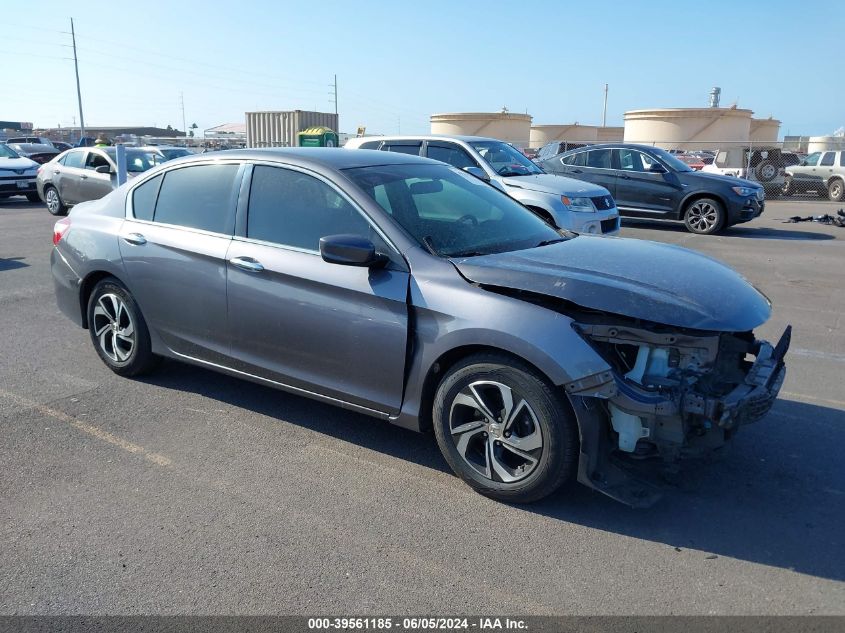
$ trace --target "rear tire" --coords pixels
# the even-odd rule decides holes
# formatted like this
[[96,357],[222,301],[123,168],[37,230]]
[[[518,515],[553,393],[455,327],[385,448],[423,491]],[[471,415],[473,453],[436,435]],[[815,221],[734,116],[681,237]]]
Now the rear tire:
[[684,214],[684,220],[687,230],[694,233],[701,234],[712,234],[721,230],[725,224],[725,214],[723,206],[719,201],[709,198],[700,198],[692,201],[688,204]]
[[48,211],[55,216],[67,215],[67,206],[62,201],[56,188],[52,186],[46,186],[44,192],[45,200]]
[[830,200],[837,202],[842,201],[845,196],[845,185],[842,180],[837,178],[830,181],[828,185],[828,196]]
[[552,493],[575,475],[579,451],[577,423],[569,406],[545,379],[527,365],[503,355],[489,353],[468,357],[449,370],[443,378],[436,392],[433,408],[434,431],[441,451],[454,472],[479,493],[504,502],[526,503],[538,500]]
[[106,278],[97,283],[90,296],[87,307],[88,327],[92,342],[102,361],[115,373],[122,376],[136,376],[152,370],[159,362],[160,358],[152,353],[149,332],[142,314],[130,292],[116,278]]

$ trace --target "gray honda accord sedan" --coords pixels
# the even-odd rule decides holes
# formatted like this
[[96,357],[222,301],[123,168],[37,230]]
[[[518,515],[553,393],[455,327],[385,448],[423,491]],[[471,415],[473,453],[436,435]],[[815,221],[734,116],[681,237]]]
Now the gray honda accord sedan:
[[88,331],[98,356],[115,373],[130,377],[152,370],[163,356],[191,363],[340,406],[416,430],[432,430],[447,462],[474,490],[503,501],[528,502],[550,494],[571,478],[631,505],[646,506],[659,497],[664,473],[682,456],[703,454],[722,445],[744,424],[758,420],[768,412],[784,380],[789,328],[775,346],[755,338],[752,330],[770,317],[770,302],[734,271],[708,257],[677,247],[637,240],[576,235],[555,229],[505,193],[446,164],[398,153],[320,149],[235,150],[175,160],[143,174],[99,200],[80,204],[55,225],[52,267],[59,308]]

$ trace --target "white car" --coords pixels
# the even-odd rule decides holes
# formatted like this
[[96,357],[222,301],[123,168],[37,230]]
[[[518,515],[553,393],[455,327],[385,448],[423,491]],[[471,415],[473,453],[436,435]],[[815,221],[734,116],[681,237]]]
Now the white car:
[[21,157],[9,146],[0,143],[0,198],[6,198],[10,196],[19,195],[25,196],[31,203],[40,201],[36,186],[36,178],[39,164],[29,158]]
[[705,164],[701,171],[707,173],[712,173],[740,178],[761,184],[767,196],[771,198],[781,195],[786,178],[786,165],[789,157],[781,152],[780,148],[756,148],[752,150],[738,147],[718,150],[712,164]]
[[139,149],[156,154],[165,160],[161,161],[164,162],[178,158],[193,155],[193,151],[185,147],[164,145],[152,145],[139,148]]
[[614,235],[619,233],[620,225],[619,214],[613,197],[606,188],[592,183],[547,173],[510,144],[491,138],[468,136],[429,136],[393,136],[352,138],[346,144],[344,149],[373,149],[422,156],[449,164],[482,179],[515,199],[544,219],[557,227],[579,233]]

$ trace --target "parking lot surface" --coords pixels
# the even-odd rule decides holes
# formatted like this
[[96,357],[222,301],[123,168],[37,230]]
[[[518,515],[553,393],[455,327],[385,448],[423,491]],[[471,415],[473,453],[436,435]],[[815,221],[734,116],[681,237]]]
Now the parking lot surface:
[[676,489],[650,510],[633,510],[574,484],[538,505],[515,507],[484,499],[451,475],[431,436],[412,433],[353,413],[171,361],[141,380],[120,379],[100,362],[85,331],[73,325],[56,309],[49,267],[53,219],[42,206],[12,198],[0,207],[0,614],[478,614],[845,614],[845,389],[845,280],[845,229],[808,223],[784,225],[783,218],[835,212],[841,205],[810,198],[769,202],[764,217],[714,236],[691,235],[675,225],[625,219],[622,236],[679,244],[709,254],[735,267],[771,299],[775,313],[757,335],[774,340],[790,322],[795,330],[781,399],[765,419],[741,430],[732,446],[713,463],[687,468]]

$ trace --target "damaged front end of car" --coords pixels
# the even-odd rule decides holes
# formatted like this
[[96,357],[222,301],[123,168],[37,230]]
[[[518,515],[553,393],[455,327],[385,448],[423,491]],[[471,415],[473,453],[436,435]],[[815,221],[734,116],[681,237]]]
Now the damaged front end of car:
[[611,370],[564,385],[579,421],[581,443],[578,479],[582,483],[636,508],[649,506],[659,498],[665,483],[678,471],[678,462],[685,457],[702,457],[723,446],[742,425],[757,421],[770,410],[785,378],[784,358],[790,342],[791,327],[787,327],[776,346],[756,339],[752,332],[715,332],[687,330],[655,324],[592,315],[572,323],[574,328],[610,365]]

